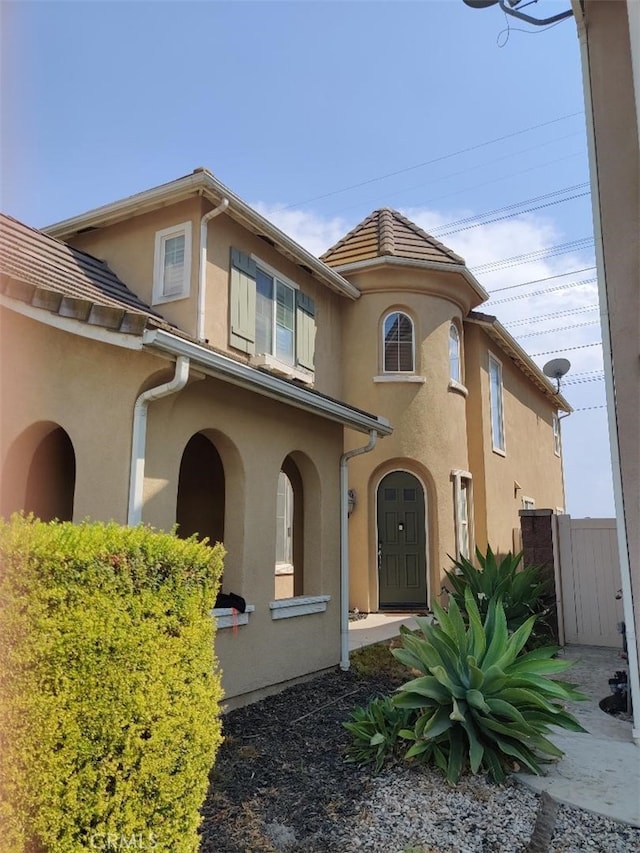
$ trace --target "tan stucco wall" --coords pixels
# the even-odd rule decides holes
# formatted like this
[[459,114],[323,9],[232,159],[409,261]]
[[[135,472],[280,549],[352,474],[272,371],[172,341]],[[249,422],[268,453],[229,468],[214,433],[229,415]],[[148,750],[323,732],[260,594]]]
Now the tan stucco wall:
[[[442,571],[451,566],[447,555],[456,551],[451,470],[468,468],[465,396],[449,389],[449,329],[452,319],[461,324],[461,310],[456,304],[429,293],[429,272],[406,268],[400,272],[374,271],[348,277],[364,291],[362,297],[344,310],[344,396],[353,404],[388,418],[394,429],[393,435],[380,441],[373,452],[354,458],[349,464],[349,485],[357,491],[358,505],[349,522],[351,577],[351,605],[364,610],[376,610],[378,606],[376,511],[376,492],[380,479],[391,470],[406,470],[417,476],[425,490],[426,503],[428,587],[431,599],[439,594]],[[387,311],[395,309],[406,311],[414,321],[416,348],[416,372],[425,382],[374,382],[374,377],[382,374],[381,354],[382,320]],[[347,433],[347,449],[364,444],[362,436]],[[384,289],[385,281],[395,289]]]
[[[468,405],[469,462],[474,484],[474,526],[476,543],[483,551],[489,543],[495,552],[506,552],[514,549],[514,530],[519,530],[519,511],[525,496],[534,500],[536,508],[565,508],[561,457],[555,454],[553,428],[553,404],[522,373],[502,350],[491,341],[480,326],[465,323],[465,375],[469,392]],[[491,414],[489,391],[489,352],[502,364],[505,455],[495,452],[492,447]],[[522,487],[516,491],[515,483]]]
[[[10,311],[3,311],[0,337],[2,400],[1,459],[3,472],[8,455],[16,440],[31,426],[45,422],[61,426],[71,438],[76,458],[75,522],[87,517],[126,523],[133,406],[146,378],[165,367],[166,361],[148,355],[85,339],[41,324]],[[35,435],[24,449],[29,462],[39,438]],[[24,500],[23,485],[21,481],[17,487]],[[18,507],[2,507],[3,514]]]
[[638,11],[627,7],[628,3],[603,0],[589,0],[584,5],[588,51],[583,56],[583,73],[587,79],[587,110],[590,99],[593,112],[593,137],[590,141],[592,182],[599,198],[599,207],[596,211],[596,233],[599,219],[602,235],[602,270],[606,283],[606,304],[601,304],[601,310],[609,319],[615,391],[615,427],[619,444],[623,502],[633,591],[637,642],[640,654],[640,457],[638,433],[640,422],[640,169],[640,118],[637,107],[640,97],[640,91],[634,91],[632,49],[636,64],[636,87],[640,90],[637,68],[640,64],[640,44],[630,42],[630,19],[638,28]]
[[[228,332],[229,314],[230,247],[254,255],[296,285],[315,301],[316,315],[315,388],[332,396],[341,397],[341,306],[348,298],[341,297],[259,237],[253,234],[224,213],[210,220],[208,225],[207,264],[204,334],[210,345],[224,351],[230,349]],[[188,221],[192,223],[191,285],[189,297],[160,303],[153,307],[166,319],[191,335],[196,335],[199,268],[200,223],[202,215],[214,207],[208,202],[196,197],[98,230],[75,236],[70,243],[107,262],[113,271],[146,303],[152,305],[155,237],[157,231]],[[242,352],[231,350],[237,357],[246,358]]]
[[199,241],[199,225],[203,201],[197,197],[108,226],[76,236],[68,243],[104,261],[137,296],[149,305],[152,305],[155,244],[155,236],[158,231],[186,222],[191,222],[192,228],[190,297],[161,303],[154,308],[170,322],[191,335],[196,333],[197,280]]
[[[223,685],[229,696],[246,693],[337,664],[340,652],[339,611],[339,461],[344,441],[341,426],[211,378],[200,378],[175,395],[149,404],[143,521],[164,530],[175,524],[179,468],[184,447],[195,432],[203,431],[216,445],[224,466],[226,484],[225,537],[226,557],[224,589],[243,595],[256,609],[245,627],[221,630],[215,643],[224,672]],[[7,311],[2,314],[1,344],[2,384],[1,464],[4,473],[7,456],[16,439],[32,424],[48,421],[64,427],[72,442],[76,457],[76,486],[74,518],[112,519],[125,524],[128,498],[132,417],[135,400],[141,389],[168,379],[173,373],[171,361],[78,337]],[[275,597],[276,484],[282,462],[289,454],[301,472],[304,494],[304,594],[330,595],[326,612],[273,621],[269,604]]]

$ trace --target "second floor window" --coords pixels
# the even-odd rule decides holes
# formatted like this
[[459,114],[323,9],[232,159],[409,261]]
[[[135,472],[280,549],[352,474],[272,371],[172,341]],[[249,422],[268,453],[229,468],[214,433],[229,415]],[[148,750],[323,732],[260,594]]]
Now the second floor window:
[[383,372],[388,373],[414,372],[414,331],[413,322],[409,316],[402,312],[392,312],[385,317],[383,324]]
[[182,298],[189,296],[191,248],[191,222],[185,222],[170,228],[156,232],[155,247],[153,292],[153,303],[156,304]]
[[460,336],[457,328],[455,324],[451,322],[449,333],[449,352],[450,374],[450,379],[461,383],[460,344]]
[[498,451],[504,453],[505,447],[503,397],[502,366],[500,362],[491,355],[489,355],[490,404],[491,408],[491,416],[492,438],[493,449]]
[[232,347],[250,355],[266,355],[291,368],[302,368],[308,372],[314,372],[316,322],[314,300],[268,267],[247,254],[236,249],[231,249],[230,287],[230,313],[229,342]]
[[256,272],[256,352],[271,354],[287,364],[294,364],[295,314],[295,290],[276,278],[257,267]]

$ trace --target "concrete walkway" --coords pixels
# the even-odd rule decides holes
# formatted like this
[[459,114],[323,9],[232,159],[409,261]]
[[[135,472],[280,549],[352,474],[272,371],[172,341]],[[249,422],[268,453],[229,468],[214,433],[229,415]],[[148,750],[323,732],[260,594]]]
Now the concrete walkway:
[[[589,697],[588,702],[572,703],[570,709],[587,730],[587,734],[573,733],[560,729],[552,735],[552,741],[566,753],[562,760],[546,766],[546,776],[540,777],[523,773],[514,774],[522,783],[537,791],[546,791],[557,801],[640,827],[640,747],[632,740],[632,724],[605,713],[599,707],[598,702],[610,693],[608,682],[616,670],[626,669],[617,649],[583,646],[566,646],[560,654],[575,661],[574,666],[561,676],[566,680],[579,685],[579,689]],[[400,624],[416,627],[412,616],[393,614],[369,614],[366,618],[351,622],[349,628],[349,644],[351,650],[393,638],[399,634]]]

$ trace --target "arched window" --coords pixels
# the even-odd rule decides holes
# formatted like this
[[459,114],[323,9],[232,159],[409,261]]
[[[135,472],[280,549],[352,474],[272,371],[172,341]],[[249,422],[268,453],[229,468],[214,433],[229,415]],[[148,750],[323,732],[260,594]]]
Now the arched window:
[[449,331],[449,352],[450,374],[450,378],[457,382],[462,382],[460,351],[460,337],[459,332],[455,324],[451,323]]
[[388,373],[409,373],[414,372],[414,331],[413,322],[409,316],[402,312],[396,311],[390,313],[385,317],[383,325],[383,372]]
[[284,460],[278,479],[277,491],[276,530],[275,599],[289,598],[303,594],[303,549],[304,545],[303,520],[304,516],[302,480],[299,470],[290,456]]

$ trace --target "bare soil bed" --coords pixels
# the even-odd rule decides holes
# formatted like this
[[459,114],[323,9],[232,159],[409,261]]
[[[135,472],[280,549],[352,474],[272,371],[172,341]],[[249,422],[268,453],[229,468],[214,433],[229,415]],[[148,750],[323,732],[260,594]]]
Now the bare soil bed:
[[333,671],[224,716],[224,741],[210,779],[210,791],[203,809],[201,853],[273,853],[277,851],[317,853],[350,853],[354,851],[381,853],[525,853],[532,851],[615,853],[640,852],[640,831],[576,809],[560,807],[551,830],[554,839],[539,847],[528,846],[536,839],[539,796],[510,780],[498,786],[481,776],[465,778],[452,790],[437,770],[399,764],[376,775],[370,770],[344,761],[350,735],[341,725],[355,705],[364,705],[375,695],[390,694],[407,676],[392,666],[380,671],[372,665],[360,673]]

